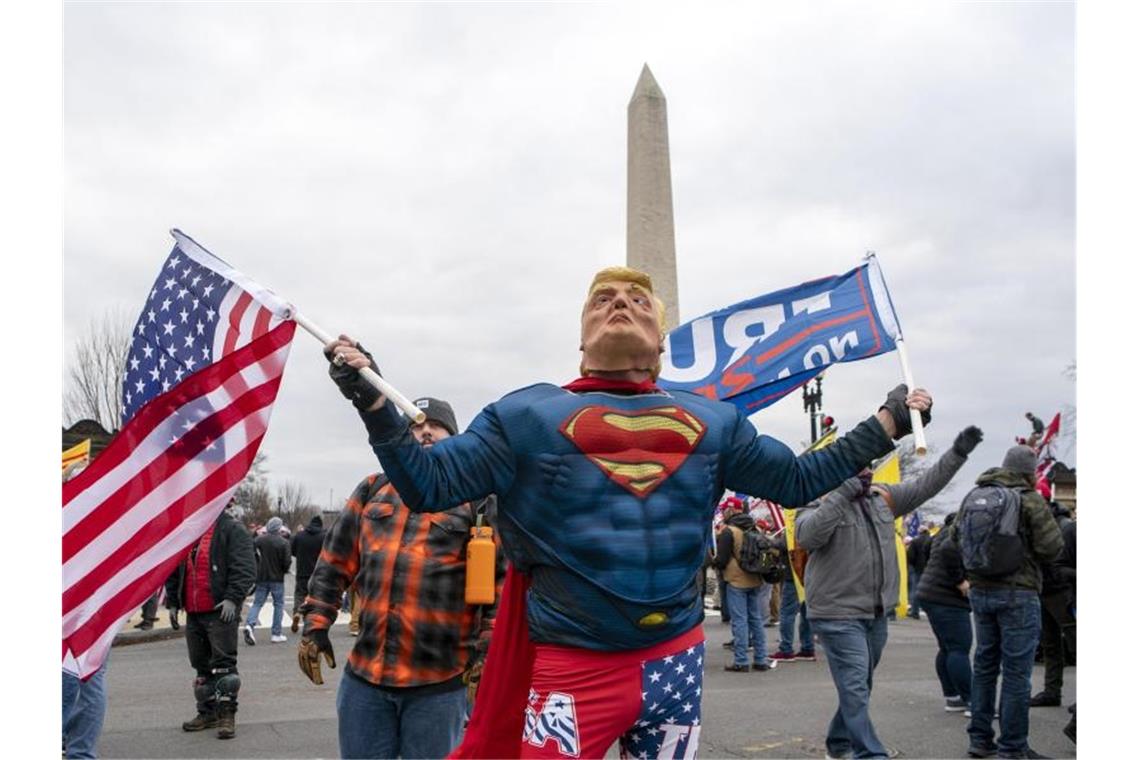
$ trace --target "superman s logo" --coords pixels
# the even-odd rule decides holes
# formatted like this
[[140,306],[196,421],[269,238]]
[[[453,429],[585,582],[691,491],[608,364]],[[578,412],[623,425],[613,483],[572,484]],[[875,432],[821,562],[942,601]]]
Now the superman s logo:
[[638,497],[646,497],[677,470],[695,449],[707,430],[705,424],[682,408],[675,406],[666,406],[637,411],[630,411],[598,406],[588,406],[576,412],[564,421],[559,431],[610,479]]

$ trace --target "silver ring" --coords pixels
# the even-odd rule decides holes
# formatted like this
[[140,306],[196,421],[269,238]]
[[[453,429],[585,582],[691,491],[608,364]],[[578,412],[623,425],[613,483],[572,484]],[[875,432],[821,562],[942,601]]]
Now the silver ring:
[[343,354],[338,353],[334,355],[333,362],[334,365],[339,367],[344,365],[346,360]]

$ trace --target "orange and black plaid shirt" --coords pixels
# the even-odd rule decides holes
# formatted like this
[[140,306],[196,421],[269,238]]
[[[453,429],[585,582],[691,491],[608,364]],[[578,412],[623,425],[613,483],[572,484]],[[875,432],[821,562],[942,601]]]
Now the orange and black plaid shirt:
[[360,631],[345,667],[355,675],[379,687],[414,687],[445,682],[458,676],[486,654],[505,574],[505,565],[496,530],[496,600],[493,605],[473,606],[465,603],[466,545],[479,510],[493,511],[494,497],[441,512],[417,514],[406,507],[396,491],[383,475],[371,475],[357,486],[342,513],[326,536],[318,562],[311,576],[306,601],[306,630],[328,628],[336,618],[343,592],[351,585],[360,599]]

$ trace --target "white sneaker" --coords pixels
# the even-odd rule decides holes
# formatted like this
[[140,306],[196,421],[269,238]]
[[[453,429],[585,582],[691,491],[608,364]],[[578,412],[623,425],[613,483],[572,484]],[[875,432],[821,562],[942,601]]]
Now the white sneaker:
[[287,642],[287,637],[283,634],[275,635],[271,636],[271,643],[280,643]]
[[256,644],[256,640],[253,633],[253,629],[252,625],[246,624],[243,629],[243,633],[246,644],[251,646]]

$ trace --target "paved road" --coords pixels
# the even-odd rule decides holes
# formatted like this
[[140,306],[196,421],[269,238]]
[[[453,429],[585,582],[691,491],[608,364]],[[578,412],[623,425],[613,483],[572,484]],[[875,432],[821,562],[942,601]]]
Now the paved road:
[[[108,675],[109,705],[100,750],[105,758],[260,757],[305,758],[337,757],[335,695],[341,669],[326,672],[326,685],[317,688],[305,680],[296,667],[294,634],[286,644],[269,644],[267,630],[262,627],[256,648],[240,644],[239,666],[244,679],[235,740],[218,741],[211,731],[186,735],[179,724],[193,715],[192,676],[181,637],[113,648]],[[700,756],[705,758],[732,757],[824,757],[823,733],[837,702],[825,662],[784,664],[771,673],[727,673],[722,668],[731,658],[720,645],[730,637],[727,627],[711,616],[704,625],[708,637]],[[966,749],[965,718],[945,712],[933,667],[934,640],[926,621],[903,620],[891,624],[889,643],[875,679],[872,714],[881,738],[905,757],[963,757]],[[1031,711],[1031,743],[1036,750],[1052,757],[1075,757],[1075,748],[1060,732],[1069,715],[1064,708],[1037,708]],[[343,623],[335,627],[332,639],[340,662],[353,643]],[[1076,668],[1065,672],[1065,704],[1075,698]],[[1039,665],[1034,672],[1035,690],[1041,686],[1043,672]],[[774,643],[775,629],[767,629],[769,641]]]

